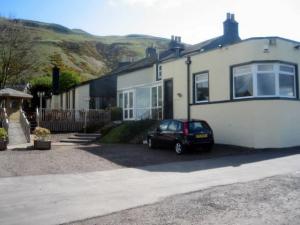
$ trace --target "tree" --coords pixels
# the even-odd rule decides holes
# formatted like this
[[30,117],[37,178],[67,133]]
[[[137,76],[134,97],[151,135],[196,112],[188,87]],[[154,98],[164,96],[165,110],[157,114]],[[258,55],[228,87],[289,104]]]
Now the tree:
[[80,77],[80,75],[72,71],[65,71],[60,74],[59,83],[59,91],[62,92],[63,92],[69,89],[74,86],[79,84],[81,80]]
[[0,26],[0,88],[2,88],[8,83],[24,82],[26,79],[26,70],[28,70],[32,64],[34,60],[32,56],[34,54],[30,54],[33,46],[33,42],[31,40],[31,36],[29,32],[16,20],[4,20]]

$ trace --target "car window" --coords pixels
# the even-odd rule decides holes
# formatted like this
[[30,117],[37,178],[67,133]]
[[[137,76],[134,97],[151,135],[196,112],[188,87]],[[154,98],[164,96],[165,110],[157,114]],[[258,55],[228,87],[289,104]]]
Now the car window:
[[169,131],[177,131],[178,127],[178,122],[176,121],[171,121],[168,128]]
[[189,125],[189,131],[192,132],[200,131],[204,129],[208,129],[208,125],[207,127],[206,123],[199,121],[192,121],[194,122],[190,122]]
[[168,127],[168,125],[170,121],[162,121],[159,126],[159,129],[162,131],[166,131]]

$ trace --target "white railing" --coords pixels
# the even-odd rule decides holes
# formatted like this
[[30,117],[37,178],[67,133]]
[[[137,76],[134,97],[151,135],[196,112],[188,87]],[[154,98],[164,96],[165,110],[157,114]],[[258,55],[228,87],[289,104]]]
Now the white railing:
[[20,123],[26,137],[27,142],[30,143],[31,139],[30,138],[30,124],[26,117],[26,116],[23,110],[21,108],[20,110]]

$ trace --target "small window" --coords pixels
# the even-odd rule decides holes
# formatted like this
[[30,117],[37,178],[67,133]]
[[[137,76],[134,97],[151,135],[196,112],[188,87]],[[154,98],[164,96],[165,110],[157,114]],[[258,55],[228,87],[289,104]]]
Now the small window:
[[162,78],[162,68],[161,64],[158,68],[157,80],[161,80]]
[[205,102],[209,100],[209,90],[208,77],[208,73],[204,73],[202,74],[198,74],[194,76],[195,90],[195,102],[197,103],[201,102]]
[[292,75],[295,71],[294,67],[293,66],[281,65],[280,66],[280,71],[283,72],[292,73]]

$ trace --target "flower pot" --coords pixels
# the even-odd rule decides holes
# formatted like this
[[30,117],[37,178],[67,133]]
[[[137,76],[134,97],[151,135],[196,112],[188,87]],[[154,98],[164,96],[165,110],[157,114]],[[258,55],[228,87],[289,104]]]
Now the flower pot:
[[37,150],[50,150],[51,148],[51,141],[39,140],[34,140],[34,149]]
[[1,151],[6,150],[7,150],[7,141],[5,140],[0,140],[0,149]]

